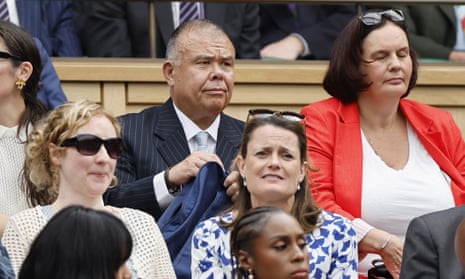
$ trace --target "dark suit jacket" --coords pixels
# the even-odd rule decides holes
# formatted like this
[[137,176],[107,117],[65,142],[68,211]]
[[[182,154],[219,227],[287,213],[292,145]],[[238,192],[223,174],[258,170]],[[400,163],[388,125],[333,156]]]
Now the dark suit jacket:
[[286,4],[260,4],[260,17],[261,47],[265,46],[271,43],[282,39],[292,33],[298,33],[308,42],[311,53],[310,58],[317,59],[328,59],[333,42],[344,27],[356,14],[356,10],[354,5],[323,5],[301,4],[296,4],[297,12],[299,16],[299,25],[296,26],[295,19],[293,15]]
[[[150,48],[148,24],[148,4],[144,2],[119,2],[76,1],[76,6],[79,12],[78,21],[79,31],[85,54],[89,56],[104,57],[150,57]],[[216,3],[206,2],[205,7],[205,17],[222,27],[228,35],[236,48],[236,57],[241,58],[259,58],[259,9],[258,4],[250,3]],[[163,2],[155,1],[155,7],[157,32],[156,39],[157,57],[165,57],[166,45],[174,29],[171,2]]]
[[35,37],[39,38],[45,48],[50,56],[82,56],[81,48],[74,20],[74,13],[70,0],[16,0],[16,4],[20,25],[29,31]]
[[400,279],[463,279],[465,276],[457,259],[455,254],[454,243],[455,233],[459,224],[465,217],[465,205],[460,207],[444,210],[414,218],[409,225],[406,236],[403,253],[402,265]]
[[[119,179],[120,184],[105,195],[105,202],[110,205],[140,209],[152,215],[158,220],[162,212],[157,202],[153,187],[153,176],[186,158],[190,153],[184,130],[175,112],[171,98],[165,104],[160,107],[149,108],[139,113],[129,114],[121,117],[124,151],[118,160],[116,174]],[[216,153],[223,162],[224,166],[228,169],[239,148],[243,131],[244,122],[222,114],[218,133]]]
[[449,56],[455,45],[456,41],[457,22],[453,5],[431,5],[425,4],[423,5],[410,5],[380,6],[368,6],[371,8],[390,8],[392,7],[401,9],[404,13],[410,40],[411,46],[420,56],[420,58],[431,58],[448,60]]

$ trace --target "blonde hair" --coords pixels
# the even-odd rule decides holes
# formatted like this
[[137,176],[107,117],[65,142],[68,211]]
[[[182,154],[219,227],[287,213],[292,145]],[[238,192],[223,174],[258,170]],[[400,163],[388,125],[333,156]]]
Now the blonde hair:
[[110,120],[115,129],[117,136],[120,136],[120,125],[116,117],[105,111],[99,104],[86,100],[78,100],[80,101],[66,103],[58,107],[41,120],[33,131],[29,136],[26,146],[26,156],[23,171],[23,189],[28,197],[28,201],[31,206],[51,204],[56,199],[58,192],[58,187],[60,180],[58,167],[52,163],[49,150],[50,143],[60,148],[61,143],[66,139],[69,138],[81,127],[88,123],[90,119],[96,116],[104,116]]

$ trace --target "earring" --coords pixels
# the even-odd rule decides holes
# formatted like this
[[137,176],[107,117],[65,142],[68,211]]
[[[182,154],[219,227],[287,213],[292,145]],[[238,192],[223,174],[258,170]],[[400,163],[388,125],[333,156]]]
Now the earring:
[[112,189],[116,187],[118,184],[118,178],[114,175],[110,184],[108,187],[108,189]]
[[247,187],[247,184],[245,176],[243,178],[242,176],[243,182],[243,186],[246,187]]
[[254,276],[253,271],[250,267],[248,270],[248,279],[254,279]]
[[298,183],[297,186],[297,190],[298,192],[301,188],[300,183]]
[[22,89],[26,84],[25,80],[24,80],[20,78],[15,82],[15,84],[19,90],[23,90]]

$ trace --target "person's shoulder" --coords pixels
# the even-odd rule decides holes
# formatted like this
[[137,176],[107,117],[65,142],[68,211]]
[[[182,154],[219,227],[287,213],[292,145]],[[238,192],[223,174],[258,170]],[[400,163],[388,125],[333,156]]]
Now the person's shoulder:
[[231,212],[229,212],[221,216],[214,216],[206,219],[198,223],[195,230],[202,231],[227,231],[227,230],[222,224],[222,222],[228,223],[232,222],[233,217]]
[[147,213],[137,209],[129,208],[125,207],[123,208],[119,208],[115,209],[118,210],[124,220],[126,220],[131,223],[135,222],[140,224],[145,223],[151,223],[149,224],[155,223],[155,221],[154,217]]
[[453,220],[459,218],[461,221],[465,215],[465,205],[461,205],[461,206],[454,207],[428,213],[415,217],[412,219],[412,223],[414,223],[420,220],[422,220],[422,222],[429,223],[433,222],[434,223],[441,220],[443,221],[448,220]]
[[222,117],[224,122],[230,124],[234,125],[241,128],[245,125],[245,122],[241,120],[231,116],[225,113],[222,113]]
[[321,227],[322,229],[326,229],[334,232],[347,233],[351,235],[355,236],[355,231],[353,227],[352,222],[348,219],[336,213],[331,212],[323,210],[322,209],[320,216],[321,223]]
[[328,98],[311,103],[310,103],[302,108],[302,113],[305,113],[306,111],[313,110],[321,110],[335,109],[342,104],[341,103],[337,98],[331,97],[329,98]]
[[42,206],[36,206],[36,207],[23,210],[11,216],[6,226],[4,235],[8,234],[15,231],[20,232],[25,238],[29,238],[31,241],[40,231],[44,227],[47,222],[47,219],[42,210]]
[[121,122],[127,122],[134,121],[149,117],[153,117],[160,113],[161,106],[151,106],[139,112],[134,112],[126,113],[118,117]]
[[448,115],[451,113],[446,110],[440,108],[425,104],[421,102],[409,99],[402,99],[400,103],[402,108],[411,112],[414,112],[424,114],[430,117],[433,115],[435,120],[437,115]]
[[32,220],[39,219],[43,219],[44,217],[41,206],[36,206],[36,207],[25,209],[15,214],[10,217],[10,221],[14,221],[16,223],[27,223],[31,221]]

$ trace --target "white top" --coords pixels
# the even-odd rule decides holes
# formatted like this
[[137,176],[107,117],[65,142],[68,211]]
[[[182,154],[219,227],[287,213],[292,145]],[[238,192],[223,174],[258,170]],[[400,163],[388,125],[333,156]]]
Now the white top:
[[[409,223],[414,217],[455,206],[448,175],[442,171],[424,147],[409,124],[408,125],[409,155],[407,163],[403,169],[397,170],[391,168],[376,154],[362,132],[363,163],[362,186],[362,219],[369,224],[379,229],[387,231],[403,240]],[[360,268],[364,267],[362,262]]]
[[[129,260],[132,264],[132,268],[136,271],[138,278],[176,278],[167,247],[161,233],[152,216],[138,210],[126,208],[115,208],[119,213],[123,222],[127,227],[133,239],[133,249]],[[11,263],[17,275],[21,265],[28,253],[29,248],[35,238],[48,221],[49,217],[45,214],[40,205],[23,211],[11,217],[7,225],[2,239],[2,243],[6,248],[10,257]],[[94,249],[90,246],[89,249]]]
[[21,190],[21,172],[23,167],[25,156],[25,144],[20,142],[26,141],[26,136],[24,132],[19,140],[16,135],[17,131],[17,126],[11,128],[5,127],[0,125],[0,205],[0,214],[12,215],[28,207],[25,195]]

